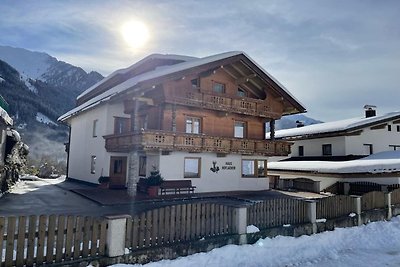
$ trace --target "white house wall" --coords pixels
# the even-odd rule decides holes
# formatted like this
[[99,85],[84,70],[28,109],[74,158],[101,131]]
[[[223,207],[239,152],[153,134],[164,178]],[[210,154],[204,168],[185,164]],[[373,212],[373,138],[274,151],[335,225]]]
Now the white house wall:
[[346,151],[347,155],[351,154],[356,155],[368,155],[365,150],[364,144],[373,144],[373,153],[383,152],[384,151],[393,150],[393,148],[388,145],[395,145],[400,146],[400,132],[397,132],[397,124],[388,123],[391,125],[391,131],[388,131],[387,127],[380,129],[371,130],[370,128],[364,128],[362,133],[358,136],[350,136],[346,137]]
[[295,141],[291,148],[291,152],[290,156],[295,157],[299,156],[299,146],[304,146],[304,156],[323,156],[322,151],[322,145],[327,144],[332,144],[332,156],[339,156],[344,155],[346,150],[345,145],[345,138],[342,136],[338,137],[322,138],[317,139],[301,140]]
[[[127,117],[123,112],[123,105],[121,104],[117,105],[106,104],[98,106],[97,108],[83,112],[78,116],[71,118],[71,138],[69,162],[68,177],[92,183],[98,183],[98,179],[100,175],[108,176],[109,172],[110,156],[125,156],[128,154],[118,153],[108,153],[105,149],[105,141],[103,137],[105,135],[112,134],[114,130],[114,116]],[[96,156],[95,173],[91,173],[91,156]],[[96,132],[97,136],[93,137],[93,120],[97,120]]]
[[[159,168],[163,177],[167,180],[190,179],[188,178],[184,178],[184,157],[201,157],[201,178],[190,178],[192,181],[192,185],[196,186],[195,192],[211,192],[228,191],[251,190],[265,190],[269,188],[269,178],[242,178],[242,170],[241,172],[242,159],[250,159],[267,160],[267,157],[246,157],[239,155],[228,155],[225,157],[217,157],[215,153],[197,153],[171,152],[170,155],[159,155]],[[217,161],[216,165],[221,169],[216,173],[211,171],[210,168],[213,167],[213,161]],[[221,168],[224,166],[235,166],[234,170]],[[154,158],[150,161],[157,162]]]

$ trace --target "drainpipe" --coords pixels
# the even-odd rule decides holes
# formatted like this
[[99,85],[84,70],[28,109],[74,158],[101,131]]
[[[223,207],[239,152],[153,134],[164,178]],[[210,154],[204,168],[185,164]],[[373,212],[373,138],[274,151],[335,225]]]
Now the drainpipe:
[[70,154],[71,138],[71,126],[68,125],[69,130],[68,139],[68,144],[66,148],[67,156],[67,164],[66,175],[66,179],[70,178],[69,177],[69,168]]

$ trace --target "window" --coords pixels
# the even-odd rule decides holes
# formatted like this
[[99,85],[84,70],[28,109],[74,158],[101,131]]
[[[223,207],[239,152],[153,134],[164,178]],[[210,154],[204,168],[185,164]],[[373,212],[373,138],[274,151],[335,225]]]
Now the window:
[[194,89],[198,89],[200,86],[200,81],[197,77],[196,79],[192,79],[191,82],[191,87]]
[[300,156],[304,156],[304,146],[299,146],[298,149],[298,155]]
[[234,126],[234,137],[237,138],[245,138],[246,136],[246,124],[245,122],[235,121]]
[[387,130],[389,131],[393,130],[391,128],[391,125],[387,125]]
[[244,159],[243,161],[242,159],[242,177],[266,177],[267,174],[266,169],[267,161],[263,160]]
[[189,157],[184,159],[184,178],[200,178],[201,159],[202,158],[189,158]]
[[145,156],[140,156],[139,159],[139,176],[146,176],[146,169],[147,157]]
[[200,124],[201,120],[200,118],[191,117],[187,117],[186,120],[186,133],[199,134],[201,130],[200,128]]
[[330,144],[323,144],[322,147],[322,152],[323,156],[332,156],[332,145]]
[[213,82],[213,91],[217,93],[225,93],[225,84],[220,83],[216,82]]
[[237,95],[237,96],[242,97],[247,97],[247,92],[244,90],[240,88],[238,88]]
[[396,151],[400,150],[400,145],[389,145],[389,148],[394,149],[392,150]]
[[96,119],[97,120],[93,120],[92,135],[93,137],[97,137],[97,124],[98,120]]
[[95,174],[95,168],[96,160],[96,156],[92,155],[91,158],[91,165],[90,170],[91,174]]
[[373,154],[373,144],[364,144],[364,152],[366,155],[370,155]]
[[400,126],[398,124],[397,127],[397,132],[400,132]]
[[123,160],[121,159],[116,159],[115,161],[114,159],[113,169],[113,173],[116,174],[122,174],[122,171],[123,167],[122,169],[123,164]]
[[114,122],[114,133],[116,134],[120,134],[129,132],[129,118],[117,117],[115,117]]

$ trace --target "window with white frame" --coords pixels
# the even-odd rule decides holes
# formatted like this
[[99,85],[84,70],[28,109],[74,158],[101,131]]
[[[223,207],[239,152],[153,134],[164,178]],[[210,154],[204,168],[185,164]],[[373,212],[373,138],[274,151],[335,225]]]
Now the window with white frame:
[[237,138],[245,138],[246,136],[246,122],[239,121],[235,121],[234,124],[234,137]]
[[242,162],[242,177],[266,177],[267,173],[267,162],[266,160],[250,159],[243,159]]
[[186,117],[186,133],[196,134],[200,134],[201,128],[201,120],[200,118],[192,117]]
[[201,158],[199,157],[185,157],[184,160],[184,178],[200,178],[201,174],[200,172],[201,168]]

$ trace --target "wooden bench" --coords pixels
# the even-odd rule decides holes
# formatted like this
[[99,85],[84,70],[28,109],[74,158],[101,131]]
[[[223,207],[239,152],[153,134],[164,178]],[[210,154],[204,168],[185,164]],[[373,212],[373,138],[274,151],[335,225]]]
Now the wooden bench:
[[175,194],[188,193],[186,194],[194,193],[195,186],[192,186],[192,181],[190,180],[165,180],[160,186],[160,194],[162,195],[171,194]]

